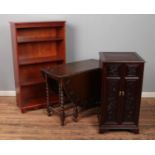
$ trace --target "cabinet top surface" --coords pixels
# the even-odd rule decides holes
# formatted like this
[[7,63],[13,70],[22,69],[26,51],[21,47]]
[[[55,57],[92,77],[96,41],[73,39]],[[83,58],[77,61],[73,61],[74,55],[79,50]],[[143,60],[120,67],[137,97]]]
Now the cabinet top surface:
[[104,62],[142,62],[142,63],[144,62],[143,58],[142,58],[135,52],[101,52],[99,53],[100,55],[100,60],[102,60]]
[[15,22],[11,21],[10,23],[17,24],[34,24],[47,23],[47,24],[50,23],[65,23],[67,21],[62,21],[64,20],[60,21],[33,21],[27,22],[29,21],[23,22]]
[[14,26],[19,29],[28,28],[36,28],[39,27],[37,28],[42,27],[52,27],[50,26],[55,27],[60,27],[64,26],[66,22],[64,21],[37,21],[35,22],[10,22],[11,26]]
[[59,65],[47,68],[44,68],[42,69],[43,73],[47,74],[55,78],[63,78],[71,76],[82,73],[86,72],[100,69],[99,65],[99,61],[94,59],[88,59],[90,60],[86,60],[75,62],[64,64]]

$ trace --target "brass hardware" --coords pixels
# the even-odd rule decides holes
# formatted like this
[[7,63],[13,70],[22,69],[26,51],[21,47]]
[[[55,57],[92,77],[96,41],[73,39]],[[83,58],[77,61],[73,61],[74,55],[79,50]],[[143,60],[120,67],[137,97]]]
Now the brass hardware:
[[121,91],[122,96],[126,95],[125,94],[125,92],[123,91]]
[[119,91],[119,96],[124,96],[125,94],[125,92],[123,91]]

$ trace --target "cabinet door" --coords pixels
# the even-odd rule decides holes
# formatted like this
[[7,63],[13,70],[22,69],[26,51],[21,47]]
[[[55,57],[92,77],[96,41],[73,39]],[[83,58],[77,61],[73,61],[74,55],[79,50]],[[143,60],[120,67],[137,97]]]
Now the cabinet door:
[[104,78],[102,80],[102,92],[103,90],[101,107],[102,111],[102,123],[107,124],[118,124],[119,116],[120,97],[120,93],[119,93],[121,89],[121,76],[122,72],[121,71],[122,65],[120,64],[106,64],[103,69],[103,76]]
[[138,113],[139,111],[139,107],[141,95],[141,79],[140,75],[141,67],[139,64],[127,64],[125,67],[125,75],[122,81],[123,81],[123,88],[124,92],[123,97],[123,103],[122,101],[123,106],[123,110],[122,123],[125,124],[136,124],[137,120]]
[[105,87],[106,91],[104,96],[105,96],[103,104],[103,109],[105,109],[103,113],[104,115],[104,122],[108,124],[117,124],[118,120],[118,114],[120,101],[119,92],[121,84],[121,79],[119,78],[106,78],[105,83]]

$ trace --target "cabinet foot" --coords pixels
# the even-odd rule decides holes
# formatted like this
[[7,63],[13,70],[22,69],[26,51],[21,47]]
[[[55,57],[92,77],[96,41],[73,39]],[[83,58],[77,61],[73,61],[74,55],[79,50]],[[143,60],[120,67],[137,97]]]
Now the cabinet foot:
[[52,116],[53,113],[51,111],[47,111],[47,115],[50,116]]
[[26,111],[27,110],[21,109],[21,113],[25,113]]
[[48,116],[52,116],[52,114],[51,107],[48,107],[47,110],[47,114]]
[[99,129],[99,133],[102,134],[109,131],[110,130],[104,129]]
[[130,130],[134,133],[137,134],[139,134],[139,129]]

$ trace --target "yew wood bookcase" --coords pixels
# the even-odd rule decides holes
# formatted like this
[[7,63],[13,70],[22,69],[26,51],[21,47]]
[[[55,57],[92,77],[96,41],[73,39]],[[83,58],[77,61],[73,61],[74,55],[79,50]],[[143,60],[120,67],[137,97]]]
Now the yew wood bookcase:
[[[13,52],[14,72],[15,79],[16,93],[17,104],[20,108],[22,112],[32,109],[37,109],[43,107],[45,107],[46,103],[46,99],[45,82],[41,74],[40,69],[44,67],[50,67],[58,64],[62,64],[66,62],[65,57],[66,53],[65,48],[65,21],[51,21],[49,22],[22,22],[18,23],[12,22],[10,23],[11,27]],[[57,95],[51,94],[52,100],[58,101]]]

